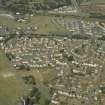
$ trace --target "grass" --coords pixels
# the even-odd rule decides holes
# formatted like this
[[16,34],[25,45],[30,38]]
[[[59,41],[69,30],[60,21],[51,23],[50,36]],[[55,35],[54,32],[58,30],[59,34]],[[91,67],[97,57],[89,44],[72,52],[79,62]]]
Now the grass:
[[105,0],[95,0],[96,3],[105,3]]
[[35,27],[37,26],[38,27],[38,31],[37,29],[36,33],[44,34],[48,34],[49,32],[53,32],[51,33],[55,32],[62,33],[62,32],[66,32],[68,31],[63,28],[59,26],[58,26],[51,22],[51,19],[55,17],[47,16],[39,16],[27,17],[29,16],[25,17],[29,19],[29,23],[27,24],[24,22],[21,23],[9,18],[4,16],[0,16],[0,25],[4,25],[10,27],[8,28],[13,29],[19,27],[23,27],[21,28],[28,26],[29,25],[30,26],[31,25]]
[[22,23],[20,23],[8,17],[4,16],[0,16],[0,25],[8,26],[10,29],[13,29],[17,27],[22,27],[26,25]]
[[[94,3],[98,3],[96,4],[101,3],[105,3],[105,0],[87,0],[87,2],[92,3],[90,2]],[[85,4],[85,1],[84,2]]]
[[[21,88],[23,88],[23,84],[20,79],[18,79],[16,75],[12,70],[13,70],[10,65],[9,65],[5,56],[1,50],[0,51],[0,105],[13,105],[19,98],[22,94],[23,89]],[[7,76],[7,77],[5,76],[9,74],[13,74],[11,76]]]

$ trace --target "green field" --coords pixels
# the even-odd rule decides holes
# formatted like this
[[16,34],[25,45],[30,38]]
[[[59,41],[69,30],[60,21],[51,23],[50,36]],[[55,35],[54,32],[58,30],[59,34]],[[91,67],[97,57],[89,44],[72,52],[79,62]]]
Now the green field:
[[17,102],[17,101],[19,98],[23,93],[23,83],[21,81],[14,72],[10,65],[9,66],[8,61],[2,51],[0,49],[0,105],[12,105]]
[[105,0],[86,0],[88,1],[83,0],[85,1],[82,3],[86,4],[84,3],[90,3],[88,4],[94,3],[99,4],[97,3],[101,4],[99,3],[105,3]]
[[105,3],[105,0],[95,0],[96,3]]
[[29,17],[31,16],[26,16],[26,18],[28,18],[29,23],[28,24],[24,22],[22,22],[22,23],[9,18],[4,16],[0,16],[0,25],[4,24],[2,25],[7,26],[11,29],[15,29],[14,28],[20,27],[26,31],[25,27],[26,29],[26,27],[32,25],[30,26],[37,27],[38,27],[38,30],[34,32],[37,32],[35,33],[48,34],[49,32],[56,33],[54,32],[63,33],[68,31],[66,30],[62,27],[51,22],[51,19],[56,18],[53,16],[37,16]]

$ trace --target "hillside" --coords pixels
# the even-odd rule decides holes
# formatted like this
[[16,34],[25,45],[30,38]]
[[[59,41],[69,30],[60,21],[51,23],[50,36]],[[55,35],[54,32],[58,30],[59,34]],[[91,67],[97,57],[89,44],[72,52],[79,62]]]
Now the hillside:
[[35,12],[37,10],[44,10],[53,9],[61,6],[68,5],[71,3],[70,0],[30,0],[32,1],[28,0],[11,0],[5,1],[7,0],[1,0],[0,3],[0,7],[3,9],[8,10],[14,12],[20,12],[24,13],[31,12]]
[[[5,0],[1,0],[0,3],[0,8],[5,10],[14,12],[14,13],[18,12],[25,13],[35,13],[35,11],[40,10],[49,10],[57,8],[64,6],[72,5],[71,4],[71,0],[7,0],[9,1]],[[80,3],[84,0],[78,0],[78,3]]]
[[9,64],[8,65],[7,59],[1,50],[0,51],[0,105],[13,105],[18,99],[22,94],[22,85],[23,85],[20,79],[17,78],[15,73],[10,69],[12,69]]

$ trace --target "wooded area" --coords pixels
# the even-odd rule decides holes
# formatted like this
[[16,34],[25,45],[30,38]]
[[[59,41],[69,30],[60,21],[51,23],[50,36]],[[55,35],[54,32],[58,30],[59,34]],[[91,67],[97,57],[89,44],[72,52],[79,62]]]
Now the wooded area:
[[[0,3],[0,7],[5,10],[11,11],[15,13],[16,12],[20,12],[25,13],[30,12],[31,13],[36,10],[49,10],[63,6],[66,6],[71,4],[71,0],[7,0],[9,1],[5,0],[1,0]],[[84,0],[78,0],[79,2],[78,3],[82,2]]]

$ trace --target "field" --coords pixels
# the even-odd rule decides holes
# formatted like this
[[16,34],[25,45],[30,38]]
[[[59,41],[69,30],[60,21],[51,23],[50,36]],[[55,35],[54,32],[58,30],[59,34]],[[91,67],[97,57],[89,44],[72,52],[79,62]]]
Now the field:
[[23,88],[22,90],[23,85],[22,87],[23,84],[19,78],[18,76],[18,79],[15,73],[14,72],[12,67],[11,69],[11,67],[8,63],[6,58],[2,51],[0,49],[0,105],[13,105],[18,99],[22,94],[22,92]]
[[28,18],[29,23],[28,24],[25,22],[19,22],[4,16],[0,16],[0,25],[4,24],[2,25],[7,26],[11,29],[15,29],[14,28],[20,27],[26,30],[25,27],[30,26],[36,27],[39,29],[35,32],[38,33],[43,34],[47,34],[51,32],[54,33],[52,32],[57,32],[60,33],[58,32],[63,33],[68,31],[63,28],[54,24],[51,20],[56,17],[50,16],[34,16],[32,17],[26,16],[27,20]]
[[95,0],[96,3],[105,3],[105,0]]
[[89,4],[87,3],[91,4],[95,4],[93,3],[100,4],[105,3],[105,0],[88,0],[86,1],[84,0],[84,2],[81,2],[85,4],[85,3]]

